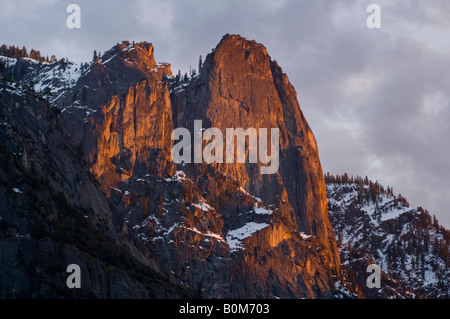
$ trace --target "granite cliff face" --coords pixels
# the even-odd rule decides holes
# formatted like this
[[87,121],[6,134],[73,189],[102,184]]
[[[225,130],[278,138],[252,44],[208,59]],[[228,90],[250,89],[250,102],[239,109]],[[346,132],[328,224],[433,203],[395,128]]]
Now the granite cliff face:
[[[2,74],[0,81],[0,241],[0,298],[175,298],[192,296],[189,292],[174,281],[169,271],[162,273],[160,265],[146,259],[136,244],[137,238],[120,219],[117,212],[108,202],[70,138],[59,110],[51,106],[39,95],[27,87],[12,81]],[[82,288],[73,290],[66,288],[66,267],[70,264],[78,264],[81,269]]]
[[[303,296],[312,297],[328,293],[333,289],[329,282],[329,273],[338,273],[339,259],[327,211],[325,187],[315,139],[299,107],[295,90],[279,66],[271,60],[264,46],[238,36],[225,36],[213,52],[207,56],[199,74],[189,84],[172,88],[172,96],[175,127],[187,127],[194,133],[193,122],[197,119],[202,119],[204,128],[215,127],[225,132],[227,128],[280,128],[280,166],[278,172],[272,175],[260,175],[261,163],[229,164],[213,164],[206,169],[243,188],[235,188],[238,192],[243,189],[254,197],[261,200],[246,205],[238,201],[236,210],[232,211],[226,201],[219,213],[224,220],[224,229],[220,233],[224,238],[235,229],[243,227],[255,217],[242,217],[241,211],[253,212],[263,202],[270,212],[264,222],[267,226],[246,240],[245,250],[231,255],[233,267],[255,271],[255,280],[263,282],[266,296],[296,297]],[[272,286],[278,281],[293,290],[280,292],[272,289],[268,283],[273,278]],[[183,170],[196,179],[195,185],[201,185],[203,180],[198,180],[198,174],[187,165]],[[201,192],[220,187],[216,180],[210,180]],[[302,233],[310,236],[306,242]],[[215,195],[207,200],[214,202]],[[261,263],[261,256],[267,262]]]
[[[33,82],[38,93],[47,93],[47,101],[61,111],[72,143],[99,185],[113,209],[101,214],[125,223],[116,228],[123,241],[154,270],[176,280],[195,296],[205,298],[322,298],[340,296],[342,289],[337,291],[336,283],[341,279],[339,255],[328,215],[325,184],[314,136],[300,109],[295,90],[276,62],[271,60],[264,46],[236,35],[226,35],[207,57],[198,74],[186,79],[172,76],[169,64],[156,64],[152,44],[122,42],[89,64],[76,69],[69,61],[41,66],[41,72],[23,66],[16,80],[26,83]],[[228,128],[268,128],[278,128],[280,133],[279,168],[275,174],[260,175],[261,162],[237,164],[223,163],[174,164],[171,158],[172,145],[171,134],[175,128],[186,127],[194,137],[194,120],[202,120],[203,128],[215,127],[224,132]],[[44,71],[55,75],[48,78],[42,75]],[[73,80],[67,82],[68,73]]]
[[165,174],[166,168],[171,169],[169,158],[171,146],[169,137],[173,129],[169,89],[163,80],[172,75],[168,64],[156,64],[153,53],[153,46],[147,42],[134,45],[124,41],[105,53],[102,58],[98,58],[79,79],[73,89],[55,103],[62,111],[75,142],[80,144],[91,165],[91,170],[103,183],[103,189],[106,194],[110,193],[111,187],[122,181],[126,181],[132,176],[149,169],[148,164],[156,165],[151,168]]
[[[200,297],[329,297],[333,295],[334,283],[333,274],[339,274],[339,257],[328,217],[324,181],[314,137],[300,110],[295,91],[286,76],[261,45],[238,36],[225,36],[214,51],[208,55],[199,74],[184,82],[174,79],[167,64],[155,64],[151,45],[144,43],[118,45],[93,64],[90,72],[80,78],[73,91],[87,89],[89,93],[83,102],[76,99],[71,105],[82,104],[93,110],[92,115],[82,119],[62,100],[58,103],[69,123],[87,155],[92,171],[99,179],[105,193],[140,237],[158,258]],[[174,142],[169,138],[174,128],[186,126],[194,137],[194,119],[203,121],[203,128],[215,127],[225,132],[226,128],[280,128],[280,167],[275,175],[260,175],[260,164],[196,164],[175,165],[169,156]],[[123,81],[114,80],[123,75],[127,78],[128,90],[121,87]],[[76,133],[81,122],[83,137]]]

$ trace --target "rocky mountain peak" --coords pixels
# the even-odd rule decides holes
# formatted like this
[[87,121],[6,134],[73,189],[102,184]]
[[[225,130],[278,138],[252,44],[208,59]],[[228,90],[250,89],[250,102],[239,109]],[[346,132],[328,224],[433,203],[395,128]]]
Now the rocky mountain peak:
[[234,74],[237,76],[249,73],[265,77],[270,75],[270,57],[265,47],[254,40],[248,40],[238,35],[225,35],[222,39],[213,52],[207,58],[205,62],[206,67],[211,63],[217,69],[228,67],[232,65],[236,67],[233,71],[235,72],[239,70],[240,72]]
[[190,85],[180,90],[175,90],[171,96],[176,114],[174,118],[175,127],[187,127],[193,132],[193,120],[202,118],[205,126],[219,128],[223,133],[228,128],[277,128],[280,132],[280,166],[278,172],[271,176],[264,176],[260,174],[261,161],[256,164],[219,164],[215,165],[217,171],[243,186],[245,190],[263,200],[282,207],[281,211],[288,216],[295,216],[294,222],[302,231],[322,238],[327,244],[332,243],[332,228],[328,220],[325,188],[315,138],[300,108],[295,90],[277,63],[271,59],[264,46],[254,41],[250,41],[238,35],[225,35],[214,51],[207,56],[199,77],[194,79]]
[[123,71],[123,68],[127,68],[136,69],[144,73],[146,77],[155,77],[155,72],[160,79],[164,75],[172,77],[170,66],[170,64],[164,63],[157,63],[155,60],[153,44],[146,42],[131,43],[128,41],[124,41],[119,43],[111,49],[106,52],[97,63],[113,69],[118,69]]
[[[193,124],[195,120],[202,119],[203,128],[215,127],[224,132],[229,128],[278,129],[280,133],[279,144],[280,165],[278,171],[272,175],[259,174],[264,163],[212,163],[206,171],[211,175],[222,176],[240,186],[236,188],[253,196],[273,208],[273,214],[264,220],[265,227],[251,237],[259,243],[255,248],[253,240],[248,240],[249,247],[254,247],[260,254],[265,255],[281,245],[289,246],[288,250],[293,248],[292,244],[298,240],[302,241],[301,233],[316,238],[321,246],[321,256],[310,257],[318,262],[315,269],[330,267],[332,272],[337,272],[339,267],[339,258],[327,210],[325,187],[314,136],[300,109],[295,90],[282,70],[269,56],[266,49],[255,41],[250,41],[238,35],[226,35],[214,50],[206,58],[199,75],[192,78],[189,83],[175,87],[171,92],[174,127],[186,127],[193,135],[195,131]],[[231,210],[219,210],[223,220],[222,232],[226,235],[237,229],[245,228],[249,220],[239,217]],[[193,164],[188,164],[181,169],[198,184],[207,183],[199,178],[199,169]],[[209,191],[217,189],[221,179],[217,178],[214,182],[208,179]],[[302,263],[300,255],[289,262]],[[326,285],[319,285],[323,294],[327,290]],[[258,276],[266,271],[265,266],[261,266]],[[214,197],[203,196],[206,201],[214,201]],[[309,276],[296,274],[292,277],[300,276],[304,279]],[[291,285],[299,285],[294,279]],[[257,133],[259,139],[263,138]]]
[[269,56],[266,49],[264,45],[260,43],[258,43],[254,40],[249,40],[242,36],[238,34],[225,34],[217,45],[214,51],[219,51],[219,49],[224,48],[225,50],[228,46],[228,48],[232,46],[240,46],[246,49],[254,49],[258,50],[261,49],[265,54],[265,55]]

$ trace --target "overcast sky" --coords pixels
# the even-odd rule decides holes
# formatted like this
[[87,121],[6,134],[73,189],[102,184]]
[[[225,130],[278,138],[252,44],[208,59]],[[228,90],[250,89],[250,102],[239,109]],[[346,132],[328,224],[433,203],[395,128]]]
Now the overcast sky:
[[[317,139],[324,172],[358,174],[394,187],[394,191],[407,197],[411,204],[424,207],[437,216],[441,223],[450,229],[450,142],[450,0],[398,0],[394,1],[338,0],[244,0],[112,1],[0,0],[0,43],[12,44],[40,50],[42,54],[68,58],[76,62],[91,61],[93,49],[103,52],[122,40],[153,42],[157,61],[172,63],[172,71],[197,68],[199,54],[206,56],[226,33],[236,33],[265,45],[272,58],[276,60],[296,88],[302,109]],[[371,2],[381,6],[381,29],[369,29],[366,24],[367,15],[366,8]],[[66,8],[71,2],[81,6],[81,29],[68,29]]]

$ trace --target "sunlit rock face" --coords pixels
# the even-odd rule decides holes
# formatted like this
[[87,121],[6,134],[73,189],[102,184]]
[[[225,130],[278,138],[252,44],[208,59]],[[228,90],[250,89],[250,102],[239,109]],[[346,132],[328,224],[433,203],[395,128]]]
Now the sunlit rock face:
[[[153,268],[178,282],[198,298],[323,298],[335,296],[340,260],[328,215],[325,185],[315,138],[300,109],[295,90],[276,62],[271,60],[264,46],[236,35],[226,35],[207,57],[198,73],[185,79],[173,76],[169,64],[155,62],[153,45],[146,43],[120,43],[78,71],[77,78],[50,100],[60,110],[77,151],[98,181],[116,215],[115,219],[125,221],[120,233]],[[227,128],[254,128],[261,139],[260,129],[279,129],[279,165],[273,174],[261,174],[262,161],[240,163],[174,163],[170,152],[175,142],[170,137],[175,128],[186,127],[192,138],[199,133],[194,131],[194,120],[202,120],[203,129],[216,128],[225,134]]]

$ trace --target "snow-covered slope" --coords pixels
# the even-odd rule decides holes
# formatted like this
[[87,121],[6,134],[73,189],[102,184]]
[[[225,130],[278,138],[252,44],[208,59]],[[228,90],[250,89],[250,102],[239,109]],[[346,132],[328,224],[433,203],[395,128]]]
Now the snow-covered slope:
[[61,60],[53,63],[43,62],[28,58],[13,58],[0,56],[0,64],[2,64],[7,74],[11,76],[15,80],[20,80],[20,84],[27,85],[43,96],[51,103],[55,103],[67,92],[74,87],[77,81],[82,74],[82,68],[77,63]]
[[346,249],[356,249],[379,265],[384,272],[393,278],[400,280],[414,293],[416,298],[428,297],[437,298],[450,298],[449,249],[450,233],[437,223],[436,219],[431,217],[427,211],[419,207],[413,207],[401,196],[394,196],[391,192],[381,191],[373,183],[371,186],[357,183],[327,183],[327,193],[330,218],[333,224],[337,239],[342,243],[341,256],[343,265],[349,264],[353,261]]

